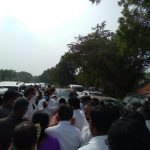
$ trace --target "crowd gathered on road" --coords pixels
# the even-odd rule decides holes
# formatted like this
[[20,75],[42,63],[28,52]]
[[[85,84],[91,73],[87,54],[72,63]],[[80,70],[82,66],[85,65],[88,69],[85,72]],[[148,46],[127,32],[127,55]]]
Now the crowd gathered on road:
[[0,108],[0,150],[146,150],[150,149],[150,103],[147,101],[141,105],[137,105],[134,109],[130,107],[126,110],[119,105],[119,103],[105,103],[96,98],[87,96],[79,98],[75,91],[70,91],[69,97],[68,99],[62,98],[56,99],[56,92],[55,87],[46,88],[42,90],[37,86],[27,86],[22,95],[13,89],[8,89],[3,96]]

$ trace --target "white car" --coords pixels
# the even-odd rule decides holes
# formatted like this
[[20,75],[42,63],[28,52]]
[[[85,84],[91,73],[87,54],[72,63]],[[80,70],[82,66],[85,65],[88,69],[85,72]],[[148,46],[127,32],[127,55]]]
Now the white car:
[[103,96],[102,92],[98,91],[83,91],[84,96],[85,95],[94,96]]
[[70,90],[74,91],[79,95],[83,95],[83,93],[82,93],[84,89],[84,87],[82,85],[70,84],[69,87]]

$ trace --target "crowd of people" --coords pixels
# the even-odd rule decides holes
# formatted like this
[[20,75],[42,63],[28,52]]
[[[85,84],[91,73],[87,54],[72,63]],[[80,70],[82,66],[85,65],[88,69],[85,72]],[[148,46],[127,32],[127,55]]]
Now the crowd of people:
[[29,86],[25,90],[23,95],[13,90],[9,90],[5,92],[2,103],[0,107],[0,150],[146,150],[150,149],[150,104],[148,101],[134,109],[129,109],[125,111],[122,111],[120,106],[116,104],[108,103],[107,104],[98,100],[96,97],[91,99],[88,95],[79,99],[76,94],[70,93],[69,98],[67,101],[61,97],[59,100],[55,99],[55,88],[43,90],[45,91],[41,91],[37,87]]

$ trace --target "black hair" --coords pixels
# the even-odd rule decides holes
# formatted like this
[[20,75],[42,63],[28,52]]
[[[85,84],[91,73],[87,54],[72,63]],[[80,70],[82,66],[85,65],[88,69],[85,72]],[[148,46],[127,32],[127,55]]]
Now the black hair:
[[44,131],[45,131],[45,128],[47,128],[49,123],[49,115],[41,110],[36,111],[33,115],[32,119],[32,123],[36,124],[39,123],[41,127],[41,133],[39,138],[39,142],[37,143],[41,143],[40,142],[46,135]]
[[59,120],[64,121],[68,121],[72,118],[73,114],[73,109],[67,105],[65,103],[64,105],[60,105],[59,110],[58,108],[58,112]]
[[60,104],[67,104],[66,100],[64,98],[60,98],[58,102]]
[[75,91],[75,90],[71,91],[70,90],[69,97],[69,98],[73,97],[77,97],[78,95]]
[[146,150],[150,149],[150,134],[144,122],[136,119],[129,119],[125,118],[127,119],[122,119],[114,123],[110,129],[108,136],[108,142],[110,150]]
[[132,119],[141,121],[145,122],[144,117],[142,116],[143,115],[136,111],[131,112],[133,111],[129,112],[128,112],[122,116],[123,119],[127,118],[125,119]]
[[45,127],[46,129],[49,123],[49,115],[41,110],[36,111],[33,115],[32,121],[34,124],[39,123],[40,124],[42,131],[43,129],[44,131]]
[[91,100],[91,102],[93,105],[94,106],[98,106],[100,103],[99,99],[95,97],[94,96]]
[[35,88],[33,86],[29,86],[25,88],[27,89],[24,90],[24,96],[26,97],[31,94],[35,94]]
[[37,141],[37,128],[34,126],[35,125],[29,122],[22,122],[22,123],[16,126],[15,129],[13,139],[13,143],[14,145],[16,150],[28,150],[32,148],[34,145],[35,147],[35,145]]
[[4,103],[9,101],[13,99],[15,100],[18,96],[19,95],[18,92],[17,92],[14,90],[10,89],[8,90],[4,93],[3,100]]
[[24,98],[20,97],[19,99],[18,97],[14,104],[13,109],[14,112],[18,112],[16,111],[23,109],[27,109],[29,104],[29,103],[26,98]]
[[70,97],[68,100],[68,104],[74,109],[80,109],[80,99],[76,97]]
[[120,114],[118,110],[116,110],[116,108],[112,106],[113,107],[107,106],[98,106],[94,108],[93,109],[90,114],[91,121],[92,125],[96,128],[97,132],[101,134],[107,134],[109,129],[114,121],[116,121],[120,116]]

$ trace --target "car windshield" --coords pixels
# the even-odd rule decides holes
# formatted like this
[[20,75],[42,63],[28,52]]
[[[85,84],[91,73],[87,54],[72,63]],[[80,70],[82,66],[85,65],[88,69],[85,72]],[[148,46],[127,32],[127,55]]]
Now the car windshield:
[[84,88],[82,87],[73,87],[73,91],[74,90],[77,92],[83,92]]
[[58,97],[63,98],[68,98],[69,96],[69,91],[67,89],[63,89],[59,91],[58,90],[58,95],[57,93]]

